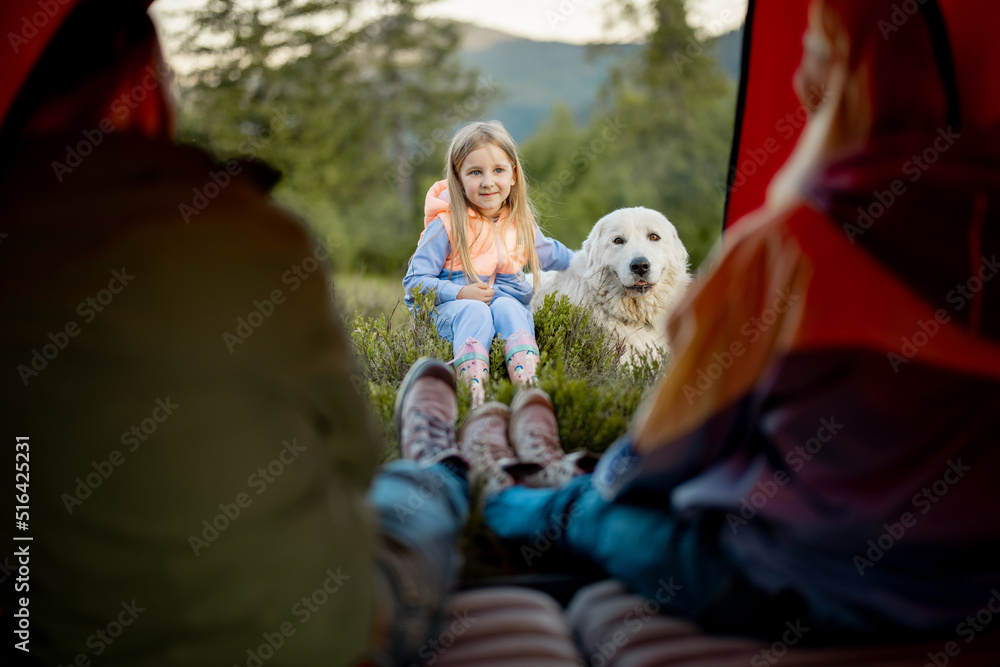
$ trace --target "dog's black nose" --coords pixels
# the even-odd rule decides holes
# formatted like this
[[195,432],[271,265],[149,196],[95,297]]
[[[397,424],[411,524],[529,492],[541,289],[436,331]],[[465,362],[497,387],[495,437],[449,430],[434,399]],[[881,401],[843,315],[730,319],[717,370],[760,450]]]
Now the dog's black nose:
[[639,276],[645,276],[649,271],[650,265],[648,260],[644,257],[640,257],[633,260],[630,266],[631,272]]

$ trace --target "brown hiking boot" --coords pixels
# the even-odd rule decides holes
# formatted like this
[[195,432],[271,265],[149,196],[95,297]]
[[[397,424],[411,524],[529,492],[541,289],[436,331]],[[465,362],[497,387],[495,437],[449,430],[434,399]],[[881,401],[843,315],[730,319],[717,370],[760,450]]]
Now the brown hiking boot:
[[509,425],[509,439],[519,459],[525,463],[533,463],[541,466],[541,470],[524,478],[525,485],[536,487],[546,487],[561,486],[580,473],[592,471],[597,458],[585,450],[566,455],[561,445],[554,407],[548,395],[538,387],[520,391],[512,401]]
[[492,401],[482,405],[468,414],[458,434],[459,447],[471,466],[470,480],[474,483],[482,482],[484,486],[484,493],[489,494],[511,486],[515,483],[515,476],[538,471],[538,465],[525,465],[518,461],[508,441],[508,428],[509,408],[503,403]]
[[551,400],[547,393],[537,388],[530,388],[517,393],[511,405],[511,416],[509,424],[509,439],[518,457],[523,461],[536,463],[543,466],[556,462],[563,457],[564,453],[560,443],[555,413]]
[[428,466],[450,459],[468,465],[456,443],[454,422],[457,414],[456,383],[450,365],[436,359],[424,357],[417,360],[405,377],[397,393],[394,412],[401,456]]

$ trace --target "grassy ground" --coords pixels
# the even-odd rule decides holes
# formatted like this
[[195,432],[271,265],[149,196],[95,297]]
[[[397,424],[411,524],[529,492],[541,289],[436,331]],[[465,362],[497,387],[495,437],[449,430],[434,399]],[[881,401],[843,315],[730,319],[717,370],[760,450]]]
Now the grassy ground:
[[[568,300],[548,297],[535,317],[536,337],[540,348],[539,385],[553,398],[562,444],[566,452],[582,448],[601,453],[625,431],[641,400],[659,376],[665,359],[652,357],[635,366],[620,366],[622,346],[606,338],[602,330],[590,322],[588,313],[569,304]],[[415,316],[402,305],[402,287],[398,279],[356,275],[335,276],[335,292],[363,379],[364,392],[375,419],[383,430],[390,458],[397,449],[392,414],[397,388],[410,367],[420,356],[431,356],[447,361],[452,358],[452,345],[437,334],[430,319],[433,296],[418,297]],[[501,545],[485,528],[478,513],[474,513],[465,532],[466,579],[536,570],[517,553]],[[507,378],[501,340],[495,339],[491,353],[491,378],[486,387],[486,399],[510,403],[517,389]],[[465,386],[459,386],[459,422],[468,409],[469,393]]]
[[333,276],[335,288],[335,299],[342,313],[347,316],[357,316],[375,318],[383,314],[388,316],[395,311],[391,321],[393,325],[402,325],[410,316],[402,302],[403,292],[401,281],[398,277],[353,273],[345,273]]

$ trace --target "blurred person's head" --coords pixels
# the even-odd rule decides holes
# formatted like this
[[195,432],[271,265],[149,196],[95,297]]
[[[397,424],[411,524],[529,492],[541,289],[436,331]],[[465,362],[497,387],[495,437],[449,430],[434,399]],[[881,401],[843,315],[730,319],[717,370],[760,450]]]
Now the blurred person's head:
[[[70,12],[32,69],[2,122],[3,145],[8,146],[21,140],[48,136],[98,131],[104,134],[136,132],[148,136],[169,138],[173,136],[175,120],[170,95],[171,72],[164,62],[154,25],[146,12],[148,0],[81,0]],[[28,3],[22,3],[30,14]]]
[[893,3],[886,0],[813,0],[809,7],[808,26],[803,38],[802,60],[793,78],[793,85],[801,103],[810,113],[810,117],[790,158],[776,175],[768,190],[768,204],[782,205],[799,199],[805,185],[832,157],[861,150],[884,138],[935,130],[949,123],[949,106],[943,73],[935,52],[931,26],[923,11],[917,10],[899,25],[892,22]]

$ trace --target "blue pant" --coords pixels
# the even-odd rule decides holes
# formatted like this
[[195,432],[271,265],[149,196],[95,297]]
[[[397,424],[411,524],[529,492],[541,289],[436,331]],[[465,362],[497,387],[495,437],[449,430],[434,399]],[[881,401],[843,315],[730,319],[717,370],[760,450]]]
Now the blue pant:
[[517,331],[523,329],[534,335],[534,326],[533,317],[528,307],[513,298],[506,296],[495,296],[491,304],[465,299],[444,302],[437,305],[433,320],[440,335],[452,342],[455,354],[468,338],[473,338],[489,350],[494,336],[498,334],[504,340]]
[[391,632],[388,645],[380,649],[392,664],[409,664],[436,632],[441,619],[441,607],[456,583],[460,565],[457,541],[469,512],[469,484],[465,476],[442,463],[425,468],[410,460],[399,460],[385,466],[374,478],[369,498],[379,518],[381,543],[377,558],[381,576],[380,606],[389,615]]
[[[785,622],[805,617],[798,600],[767,595],[748,584],[741,571],[718,544],[721,515],[678,516],[669,506],[645,506],[605,500],[591,484],[590,475],[583,475],[558,489],[537,489],[515,486],[487,498],[484,509],[485,522],[499,537],[521,543],[520,552],[529,567],[542,560],[584,556],[646,598],[643,614],[664,613],[689,617],[710,630],[731,634],[755,634],[768,639],[786,628]],[[387,542],[378,560],[395,606],[392,616],[393,644],[385,652],[395,664],[406,663],[439,628],[442,604],[455,584],[460,562],[456,543],[469,511],[467,478],[442,463],[425,469],[411,461],[398,461],[386,466],[374,481],[370,497],[381,520],[381,532]]]
[[703,621],[714,613],[721,596],[731,593],[740,575],[727,555],[722,552],[711,523],[702,518],[682,519],[668,507],[650,507],[605,500],[591,484],[590,474],[576,478],[564,487],[552,489],[537,489],[515,486],[487,498],[484,509],[485,522],[499,537],[521,543],[521,554],[528,565],[546,558],[586,557],[650,601],[650,606],[665,612]]

